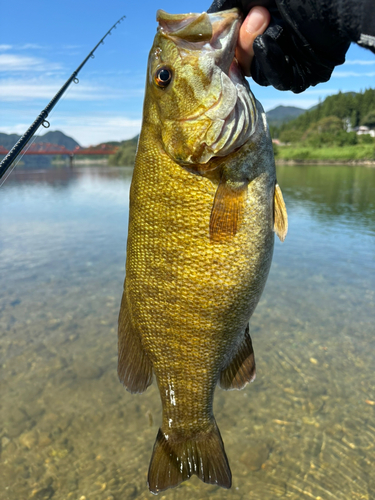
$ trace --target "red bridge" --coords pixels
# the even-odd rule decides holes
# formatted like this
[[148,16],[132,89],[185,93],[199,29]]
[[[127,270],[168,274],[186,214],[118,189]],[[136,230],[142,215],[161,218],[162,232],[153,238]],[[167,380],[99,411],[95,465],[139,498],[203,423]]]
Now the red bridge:
[[[118,147],[109,146],[105,144],[101,144],[96,146],[91,146],[87,148],[82,148],[78,146],[72,150],[69,150],[63,146],[58,145],[49,143],[34,143],[27,149],[22,151],[23,154],[30,155],[66,155],[72,158],[77,155],[110,155],[116,153]],[[0,148],[0,155],[6,155],[9,151],[1,145]]]

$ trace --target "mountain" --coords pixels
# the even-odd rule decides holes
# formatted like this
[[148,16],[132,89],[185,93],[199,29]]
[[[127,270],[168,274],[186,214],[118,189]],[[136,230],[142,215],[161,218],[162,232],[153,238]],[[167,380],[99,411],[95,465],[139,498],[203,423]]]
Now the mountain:
[[[49,143],[64,146],[69,150],[73,150],[77,146],[79,146],[78,142],[60,131],[48,131],[47,133],[41,136],[35,136],[34,143]],[[43,166],[43,167],[51,165],[52,156],[29,156],[25,155],[22,159],[24,166]],[[10,134],[0,133],[0,145],[9,150],[14,146],[21,136],[14,134]]]
[[0,133],[0,146],[3,146],[5,149],[10,150],[16,143],[20,138],[22,136],[20,136],[16,134],[10,134]]
[[49,143],[56,144],[61,146],[65,146],[69,150],[73,150],[76,146],[80,146],[78,142],[74,139],[66,135],[60,131],[49,131],[42,136],[37,136],[35,142],[40,143]]
[[[72,138],[66,135],[60,131],[50,131],[45,134],[41,136],[35,136],[35,140],[32,142],[39,143],[49,143],[64,146],[69,150],[73,150],[77,146],[80,144]],[[0,146],[2,146],[9,150],[10,150],[22,136],[15,134],[10,134],[0,133]]]
[[267,119],[270,126],[275,126],[279,127],[279,126],[292,120],[303,114],[306,110],[301,108],[290,106],[284,106],[280,105],[266,113]]

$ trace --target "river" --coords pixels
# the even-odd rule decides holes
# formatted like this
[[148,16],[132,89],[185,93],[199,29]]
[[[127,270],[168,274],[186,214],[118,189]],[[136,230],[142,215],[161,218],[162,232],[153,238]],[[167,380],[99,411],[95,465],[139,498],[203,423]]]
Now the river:
[[[160,399],[155,384],[142,395],[130,395],[117,380],[117,319],[123,284],[131,168],[84,167],[75,169],[15,170],[0,190],[0,499],[106,500],[151,499],[146,483],[148,465],[161,417]],[[289,213],[289,234],[283,244],[276,240],[273,264],[266,289],[250,323],[257,364],[257,380],[242,391],[216,391],[214,409],[233,474],[233,487],[229,491],[204,484],[194,477],[176,489],[158,495],[161,499],[298,500],[375,500],[375,169],[349,166],[281,166],[276,169]]]

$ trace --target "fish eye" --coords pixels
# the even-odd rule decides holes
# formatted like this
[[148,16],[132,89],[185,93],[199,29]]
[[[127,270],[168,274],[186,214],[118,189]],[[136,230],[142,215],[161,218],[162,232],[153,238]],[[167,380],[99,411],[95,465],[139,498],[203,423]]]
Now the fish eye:
[[154,77],[154,80],[157,86],[164,89],[164,88],[168,86],[171,81],[172,77],[172,71],[167,67],[162,67],[157,70],[157,71]]

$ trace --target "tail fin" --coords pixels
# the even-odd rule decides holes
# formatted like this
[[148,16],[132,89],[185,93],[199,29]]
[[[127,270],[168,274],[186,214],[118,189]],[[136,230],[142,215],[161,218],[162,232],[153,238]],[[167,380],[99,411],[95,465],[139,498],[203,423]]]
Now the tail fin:
[[231,487],[231,473],[220,432],[215,422],[213,426],[208,432],[198,434],[190,439],[177,439],[172,435],[167,436],[159,429],[153,451],[148,474],[148,482],[149,490],[155,494],[167,489],[178,485],[195,474],[206,483],[215,484],[227,489]]

